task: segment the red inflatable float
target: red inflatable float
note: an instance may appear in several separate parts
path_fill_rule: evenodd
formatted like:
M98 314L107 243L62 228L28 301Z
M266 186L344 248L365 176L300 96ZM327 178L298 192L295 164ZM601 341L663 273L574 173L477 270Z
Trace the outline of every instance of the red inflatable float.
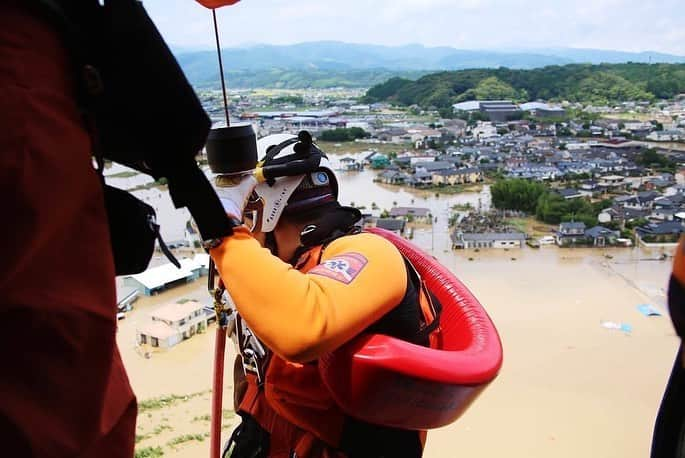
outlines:
M440 427L454 422L497 375L502 363L502 346L494 324L475 297L450 271L406 240L388 231L375 228L367 231L388 239L409 259L426 282L429 289L440 301L443 307L440 323L441 330L438 348L427 348L382 335L362 335L344 346L320 359L319 368L323 379L338 405L348 414L366 422L407 429L428 429Z

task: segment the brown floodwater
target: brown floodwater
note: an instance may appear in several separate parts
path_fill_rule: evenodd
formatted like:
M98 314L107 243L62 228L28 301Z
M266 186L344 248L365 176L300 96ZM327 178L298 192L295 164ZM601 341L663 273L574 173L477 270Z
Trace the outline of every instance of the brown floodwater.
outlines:
M663 253L670 255L674 248L564 249L553 246L504 250L450 251L446 225L447 209L455 203L489 201L488 191L436 198L371 184L372 172L341 175L341 196L360 205L375 203L382 208L390 208L393 203L428 207L439 219L433 228L416 229L413 241L438 259L461 279L485 307L499 330L504 347L504 365L499 376L458 422L429 433L425 457L483 456L536 457L648 457L654 419L678 343L665 309L665 294L671 259L660 260ZM135 347L135 328L146 321L148 312L161 304L189 298L209 302L204 279L137 302L136 307L121 324L117 339L134 388L140 400L168 394L188 395L188 399L158 411L140 413L139 433L148 435L138 446L162 446L166 456L184 457L207 456L209 440L193 440L174 446L168 444L181 434L203 434L209 429L204 416L209 413L214 327L166 352L156 353L146 359ZM185 216L160 204L161 218L171 236L181 234ZM647 318L637 311L637 305L651 303L665 315ZM604 326L608 322L630 326L630 333ZM155 427L164 422L172 427L154 435ZM161 201L169 196L156 196L151 189L149 198ZM231 386L227 381L224 391L229 400ZM226 378L231 380L229 363ZM227 425L236 421L228 417Z

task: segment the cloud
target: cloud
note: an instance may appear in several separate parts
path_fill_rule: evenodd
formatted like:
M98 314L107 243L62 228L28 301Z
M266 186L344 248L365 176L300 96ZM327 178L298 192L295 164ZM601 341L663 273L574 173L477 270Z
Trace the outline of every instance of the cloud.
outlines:
M547 0L543 2L524 0L349 0L342 2L303 0L244 0L234 6L217 10L221 26L222 43L228 47L248 42L281 44L327 40L394 45L416 43L432 46L444 45L470 49L586 47L632 51L652 50L685 55L685 10L681 0L662 0L658 2L643 0ZM167 40L175 45L212 47L213 43L210 12L191 0L146 0L145 6Z

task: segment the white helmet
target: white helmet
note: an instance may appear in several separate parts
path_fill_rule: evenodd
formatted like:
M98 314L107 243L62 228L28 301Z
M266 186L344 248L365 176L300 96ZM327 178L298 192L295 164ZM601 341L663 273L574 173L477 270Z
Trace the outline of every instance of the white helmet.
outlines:
M257 141L257 150L260 161L258 168L262 178L254 191L259 197L259 217L258 229L263 232L273 231L283 213L301 213L331 202L336 202L338 195L338 183L328 158L312 141L311 136L308 131L301 131L297 136L290 134L277 134L264 137Z

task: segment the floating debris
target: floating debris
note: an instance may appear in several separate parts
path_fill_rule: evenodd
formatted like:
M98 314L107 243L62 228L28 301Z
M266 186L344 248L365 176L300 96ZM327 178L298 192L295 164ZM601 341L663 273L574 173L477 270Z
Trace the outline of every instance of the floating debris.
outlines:
M658 309L653 306L649 304L641 304L636 307L638 311L646 317L657 316L662 316L662 314Z
M602 320L604 321L600 321L600 325L606 329L623 331L626 334L631 334L633 327L628 323L622 323L610 321Z

